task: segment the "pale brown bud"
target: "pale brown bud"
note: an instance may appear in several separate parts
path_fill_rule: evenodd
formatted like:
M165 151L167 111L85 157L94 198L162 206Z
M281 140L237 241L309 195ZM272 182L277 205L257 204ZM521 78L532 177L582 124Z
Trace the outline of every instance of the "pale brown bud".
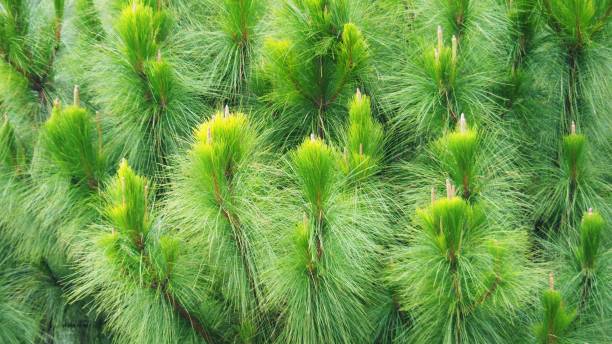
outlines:
M439 52L442 52L443 44L443 31L441 26L439 25L438 24L437 31L437 48Z
M357 100L361 101L362 99L362 94L359 88L357 88L356 92L356 96Z
M432 204L435 203L436 199L436 191L435 187L432 187L431 190L431 202Z
M209 145L212 141L212 131L210 125L207 129L207 142Z
M576 125L574 121L572 121L571 124L570 133L572 134L576 134Z
M102 132L101 123L100 112L98 111L96 111L95 116L96 127L98 138L98 146L99 152L102 152L103 143L102 138Z
M452 62L455 63L456 63L457 57L458 44L457 39L455 35L453 35L452 38L452 51L451 49L452 57Z
M553 272L549 272L549 288L552 290L554 290L554 277Z
M157 62L161 62L162 58L161 50L159 49L158 49L156 58L157 60Z
M149 185L147 184L145 184L144 187L144 195L145 209L146 207L147 201L149 189Z
M467 131L467 124L466 119L464 113L461 113L461 115L459 121L459 130L462 134L463 133Z
M591 215L593 214L593 209L591 206L588 210L588 214Z
M230 115L229 106L226 104L224 108L224 117L226 118Z
M314 133L311 133L310 138L311 141L315 141L316 139L316 137Z
M125 176L122 175L120 179L121 190L122 198L122 205L125 206L126 206L126 198L125 191L126 193L125 180Z
M447 177L446 182L447 198L453 198L455 195L455 188L451 181Z
M80 106L80 90L79 85L75 85L73 91L73 100L74 106Z

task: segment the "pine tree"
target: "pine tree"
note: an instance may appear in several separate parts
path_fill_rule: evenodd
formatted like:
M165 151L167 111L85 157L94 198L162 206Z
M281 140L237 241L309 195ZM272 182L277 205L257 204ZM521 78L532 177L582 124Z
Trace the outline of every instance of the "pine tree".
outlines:
M168 201L168 216L175 226L193 237L193 245L199 248L206 266L204 273L211 279L210 294L218 303L227 323L238 327L234 330L225 329L225 337L237 336L244 342L267 333L257 333L265 324L261 311L264 303L261 282L262 257L268 250L264 229L269 215L262 209L268 201L263 196L269 193L267 183L275 174L265 165L269 158L262 139L257 132L257 126L242 113L231 113L227 106L223 112L218 112L209 120L200 125L195 134L195 139L186 159L182 159Z
M20 129L18 134L32 140L31 127L39 124L45 119L47 108L53 101L56 91L53 83L54 67L62 46L62 34L64 18L64 0L42 3L33 3L21 0L7 0L1 2L0 21L0 61L1 95L2 111L7 112L13 122Z
M189 46L187 50L176 52L189 58L190 62L198 64L196 73L202 73L206 87L213 99L220 101L240 103L248 100L251 95L251 75L254 68L257 43L260 44L263 35L262 22L269 2L260 0L234 0L214 1L185 2L177 4L178 20L178 25L184 28L187 37L198 42L197 46Z
M114 22L114 34L97 63L90 76L95 99L99 106L102 125L107 133L105 140L113 159L126 157L137 170L150 176L160 177L159 165L166 165L169 157L177 152L180 140L185 138L197 122L202 104L196 100L197 95L190 82L182 76L184 72L179 68L180 62L173 63L170 43L173 39L174 18L162 4L152 7L144 3L134 2L122 9Z
M495 187L503 183L495 183L495 179L487 180L479 163L488 152L482 152L477 131L469 128L463 114L456 130L447 134L436 142L438 170L428 171L427 166L416 165L415 170L426 171L431 182L448 174L446 182L446 198L437 200L437 187L431 188L431 204L424 209L419 209L408 232L402 235L404 244L397 249L390 262L389 280L394 285L399 307L414 317L411 333L406 335L416 342L467 342L482 343L507 341L517 334L512 330L511 321L519 315L520 303L529 304L538 269L530 260L529 243L526 233L514 217L521 215L520 211L511 212L513 207L502 207L500 212L494 209L504 201L495 194ZM506 325L491 327L491 324L505 321ZM499 329L504 328L510 332L505 333ZM488 168L500 167L495 165Z
M201 338L211 343L212 335L196 316L199 303L198 295L205 292L199 286L201 277L191 272L199 270L199 261L181 239L156 221L153 205L154 193L147 179L136 174L124 159L115 176L109 181L103 196L104 207L101 211L101 222L94 227L95 233L88 238L87 247L82 249L78 262L80 272L73 295L78 299L90 296L94 299L96 312L103 314L114 334L113 340L120 342L147 342L160 341L170 343L197 342Z
M427 140L440 134L444 129L453 128L463 112L478 124L494 125L499 109L494 91L499 82L504 65L497 56L502 53L503 41L508 30L506 21L499 6L493 1L413 1L412 5L415 15L414 25L407 38L410 47L407 58L401 59L396 69L400 72L388 75L386 97L391 111L395 112L392 122L394 126L399 128L403 140Z
M536 336L539 343L554 344L564 337L565 333L575 317L575 312L571 311L567 311L559 292L554 289L554 278L551 272L550 279L550 288L544 292L542 297L543 315L542 322L535 327Z
M282 233L279 240L272 243L275 254L264 274L269 290L269 300L280 315L279 341L307 343L333 342L346 343L368 341L376 337L376 327L381 315L376 310L384 300L384 290L375 282L381 267L378 261L380 245L387 230L385 203L375 181L370 181L377 168L376 162L377 152L380 148L381 128L371 118L369 98L358 92L350 106L350 124L344 156L333 146L313 134L289 154L289 177L292 185L281 191L283 197L281 203L286 210L276 221L275 232ZM376 237L370 229L377 228Z
M347 101L357 85L364 82L368 74L369 46L358 24L351 21L358 1L353 3L343 0L333 0L307 1L299 0L281 5L276 24L282 33L277 37L266 39L264 46L264 60L261 72L262 87L265 91L263 96L279 114L273 119L281 133L281 137L291 135L294 139L310 132L315 132L319 137L336 136L335 128L344 122L341 114Z

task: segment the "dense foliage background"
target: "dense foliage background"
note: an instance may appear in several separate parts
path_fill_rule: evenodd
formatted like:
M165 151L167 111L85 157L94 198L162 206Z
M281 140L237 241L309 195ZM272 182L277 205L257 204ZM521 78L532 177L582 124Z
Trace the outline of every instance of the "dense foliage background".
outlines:
M612 154L612 0L0 0L0 343L608 343L612 342L611 160Z

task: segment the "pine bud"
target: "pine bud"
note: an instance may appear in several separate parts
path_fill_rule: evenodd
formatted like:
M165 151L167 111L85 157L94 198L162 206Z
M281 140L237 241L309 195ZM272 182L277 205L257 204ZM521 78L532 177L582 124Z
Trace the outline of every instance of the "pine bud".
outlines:
M362 99L362 94L359 88L357 88L356 92L356 96L357 100L361 101Z
M446 182L447 198L453 198L455 195L455 188L450 179L449 180L447 177Z
M125 177L123 174L120 178L121 193L122 201L122 206L126 207L126 192L125 181ZM125 159L124 160L125 162Z
M145 183L143 191L144 197L144 204L145 210L147 207L148 199L149 185Z
M363 145L361 142L359 145L359 156L362 157L363 155Z
M435 187L432 187L431 190L431 202L432 204L435 203L436 199L436 191Z
M554 277L553 272L549 272L549 288L552 290L554 290Z
M588 210L588 214L591 215L593 214L593 209L591 206Z
M459 121L459 130L461 133L465 133L467 130L467 124L466 119L464 113L461 113L461 115Z
M75 85L73 91L73 100L74 106L80 106L80 90L78 85Z
M156 58L157 62L161 62L162 58L161 50L159 49L158 49Z
M451 50L452 56L452 60L453 64L455 64L457 59L457 54L458 44L457 39L455 35L453 35L452 38L452 52Z
M310 138L311 141L315 141L316 139L316 137L314 133L311 133Z
M226 118L230 115L229 106L226 104L224 108L224 118Z
M102 138L102 132L101 123L100 112L98 111L96 111L95 116L96 127L98 138L98 146L99 152L102 152L103 143Z
M439 52L441 52L443 48L443 34L442 27L439 25L438 24L437 31L437 48Z
M208 144L212 143L212 134L211 127L208 127L207 130L207 139L206 143Z
M574 121L572 121L571 124L570 133L572 134L576 134L576 125Z

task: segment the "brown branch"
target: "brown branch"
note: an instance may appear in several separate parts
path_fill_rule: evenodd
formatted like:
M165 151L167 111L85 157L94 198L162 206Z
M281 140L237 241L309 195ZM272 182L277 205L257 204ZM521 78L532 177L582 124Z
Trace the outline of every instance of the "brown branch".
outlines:
M450 116L452 119L452 120L456 122L458 117L455 110L454 110L450 99L449 96L448 90L445 88L444 92L446 101L447 112Z
M168 301L177 313L185 320L189 322L191 326L206 342L210 344L215 343L212 336L208 331L198 319L191 316L190 312L179 302L177 302L173 295L166 290L164 285L163 292L164 298Z
M164 298L169 302L172 307L185 321L189 322L190 326L195 330L197 334L201 336L208 344L215 343L211 334L199 320L195 317L193 317L184 305L180 303L168 289L168 276L160 283L155 276L149 287L156 291L161 290ZM143 258L143 262L149 270L155 270L149 259L146 251L144 239L141 234L138 238L133 239L135 244Z
M470 196L469 183L468 175L466 173L463 177L463 196L465 200L468 200Z
M183 320L187 321L197 334L203 338L209 344L215 343L216 342L211 334L200 320L192 315L183 304L176 300L173 294L168 289L168 279L167 277L160 283L155 277L149 288L156 291L161 290L162 294L164 298L180 316ZM136 245L143 256L143 260L149 269L153 269L153 268L149 260L144 247L144 241L141 240L138 244L137 242Z
M296 91L309 101L310 101L316 105L317 101L317 100L312 97L313 96L308 95L302 87L297 79L295 79L292 73L290 66L287 66L288 70L287 71L287 76L289 80L294 87Z
M42 103L44 100L44 86L47 82L52 70L56 57L58 51L60 47L61 41L62 18L56 17L55 30L53 47L50 58L45 67L40 75L24 74L22 73L30 82L32 89L38 92L39 98Z
M552 4L551 6L550 0L544 0L543 3L544 3L544 7L549 17L549 24L558 34L561 30L561 27L559 23L554 16L552 9Z
M489 299L494 293L498 287L501 281L501 277L497 273L495 279L490 287L470 306L469 311L470 312L471 312L475 311L477 307L481 305Z
M600 31L604 28L608 19L612 14L612 4L610 5L609 5L606 11L602 17L595 26L593 30L592 29L591 37Z
M255 281L255 274L248 262L249 260L249 248L248 244L244 239L244 234L241 223L238 217L226 209L225 202L221 194L217 176L213 173L213 183L215 199L222 213L232 228L232 232L240 255L244 270L247 275L247 279L254 298L257 305L261 304L260 303ZM231 172L226 171L226 176L231 180Z

